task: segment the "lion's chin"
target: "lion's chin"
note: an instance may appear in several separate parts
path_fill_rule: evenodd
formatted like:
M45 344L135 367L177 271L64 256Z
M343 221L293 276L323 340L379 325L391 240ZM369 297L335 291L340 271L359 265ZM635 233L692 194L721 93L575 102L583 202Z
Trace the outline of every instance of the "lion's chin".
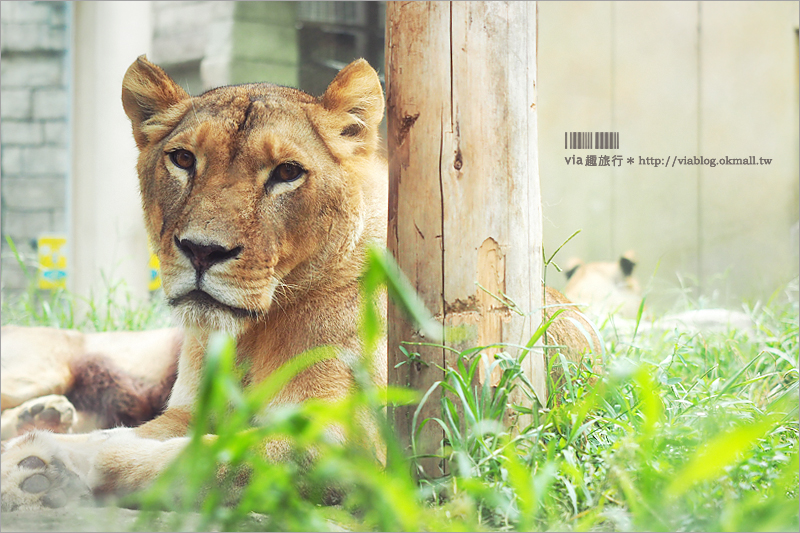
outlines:
M192 291L178 298L171 299L169 303L173 310L173 317L178 324L186 328L196 328L208 331L221 331L237 337L253 319L255 314L247 310L230 306L222 303L202 291Z
M220 331L236 337L243 333L249 321L220 309L202 309L186 304L173 307L172 313L174 322L180 327L192 329L198 329L209 332L214 331Z

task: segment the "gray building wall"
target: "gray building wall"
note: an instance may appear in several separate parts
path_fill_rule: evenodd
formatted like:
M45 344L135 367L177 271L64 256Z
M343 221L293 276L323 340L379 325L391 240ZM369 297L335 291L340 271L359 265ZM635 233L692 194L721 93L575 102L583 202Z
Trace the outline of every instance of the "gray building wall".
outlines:
M153 3L153 46L151 59L161 66L193 95L221 85L263 81L295 87L319 96L339 70L355 58L364 57L382 74L384 67L384 50L385 2L288 2L160 1ZM191 26L182 23L186 20L192 20Z
M68 123L69 101L67 81L68 75L68 8L64 2L1 2L0 7L0 55L0 132L2 139L0 155L2 174L0 197L2 204L2 285L6 288L25 288L25 280L6 242L6 236L11 238L21 253L35 261L34 241L40 234L50 232L66 233L66 194L69 166L68 139Z
M299 76L299 55L297 37L297 2L237 2L203 1L192 2L166 1L153 3L153 50L150 59L161 66L192 94L198 94L211 88L223 85L262 81L297 87ZM187 20L192 20L192 25L183 24Z

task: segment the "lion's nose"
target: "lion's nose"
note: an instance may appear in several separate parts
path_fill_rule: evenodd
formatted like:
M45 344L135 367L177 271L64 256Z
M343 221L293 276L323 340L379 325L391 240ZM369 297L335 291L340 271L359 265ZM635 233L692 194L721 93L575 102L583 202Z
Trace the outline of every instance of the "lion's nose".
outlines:
M187 239L180 239L175 235L175 243L177 247L190 261L197 272L201 274L207 270L213 265L225 262L238 256L242 250L242 246L237 246L230 249L217 244L199 244Z

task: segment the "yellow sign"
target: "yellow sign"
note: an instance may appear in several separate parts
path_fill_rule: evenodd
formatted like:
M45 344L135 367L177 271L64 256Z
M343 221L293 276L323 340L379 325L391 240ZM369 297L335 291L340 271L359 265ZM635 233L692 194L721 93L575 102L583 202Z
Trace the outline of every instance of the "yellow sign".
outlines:
M38 260L39 264L38 287L41 289L51 289L66 288L67 269L67 256L66 258L67 241L66 237L58 235L43 235L38 238Z
M160 266L159 260L155 253L153 253L151 245L149 246L150 256L148 264L149 268L149 278L148 287L149 291L155 291L161 287L161 279L159 270Z

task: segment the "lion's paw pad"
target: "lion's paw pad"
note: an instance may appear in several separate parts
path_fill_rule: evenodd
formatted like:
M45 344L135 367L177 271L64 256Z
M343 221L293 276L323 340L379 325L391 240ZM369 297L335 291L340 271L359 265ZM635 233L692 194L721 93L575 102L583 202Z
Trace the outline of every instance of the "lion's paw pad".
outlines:
M90 498L90 490L77 474L67 467L63 461L56 457L47 460L45 454L26 455L21 459L10 457L11 453L5 452L3 459L2 492L2 511L12 511L17 509L56 508L63 507L70 503Z
M50 395L27 401L18 407L16 424L17 434L22 434L34 429L46 429L58 433L69 433L77 422L76 410L66 397L59 395Z

